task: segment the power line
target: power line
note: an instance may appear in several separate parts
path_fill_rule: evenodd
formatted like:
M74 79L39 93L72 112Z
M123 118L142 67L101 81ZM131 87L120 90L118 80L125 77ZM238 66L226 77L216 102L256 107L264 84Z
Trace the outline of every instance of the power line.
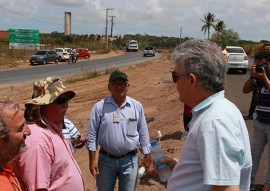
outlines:
M60 24L48 22L43 20L32 18L25 15L12 10L5 8L0 6L0 8L13 13L20 16L33 20L40 22L47 23L47 24L51 24L61 26L65 26Z

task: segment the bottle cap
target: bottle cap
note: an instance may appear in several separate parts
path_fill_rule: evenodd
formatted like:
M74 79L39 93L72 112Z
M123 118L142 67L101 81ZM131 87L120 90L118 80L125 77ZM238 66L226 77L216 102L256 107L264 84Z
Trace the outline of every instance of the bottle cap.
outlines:
M141 166L139 169L138 174L138 178L141 178L143 175L146 169L145 170L145 166Z
M161 131L157 131L158 137L161 138L162 136Z
M151 141L150 143L152 147L157 145L157 141L155 140Z

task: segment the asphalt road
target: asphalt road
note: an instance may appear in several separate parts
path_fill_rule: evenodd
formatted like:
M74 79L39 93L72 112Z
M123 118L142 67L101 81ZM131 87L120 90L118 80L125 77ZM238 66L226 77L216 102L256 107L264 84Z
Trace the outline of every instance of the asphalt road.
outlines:
M8 85L12 85L24 83L31 82L44 78L48 76L56 76L65 77L74 75L79 73L99 71L112 68L118 68L124 66L132 65L148 61L153 59L157 59L161 57L157 52L155 57L143 57L143 52L127 52L126 54L119 56L101 59L91 60L80 60L79 62L71 64L67 63L62 63L58 64L52 63L45 65L36 65L28 68L18 69L12 70L0 71L0 82L1 86Z

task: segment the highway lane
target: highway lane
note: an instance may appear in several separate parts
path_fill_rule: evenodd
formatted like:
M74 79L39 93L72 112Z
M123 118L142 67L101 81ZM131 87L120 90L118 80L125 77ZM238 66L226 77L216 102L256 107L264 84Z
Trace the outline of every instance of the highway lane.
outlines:
M63 63L57 64L52 63L45 65L36 65L28 68L0 71L0 82L1 86L6 85L12 85L30 82L50 76L54 75L56 76L65 77L70 76L88 71L100 71L111 68L118 68L124 66L132 65L137 64L148 61L153 59L157 59L161 57L161 54L158 54L154 57L143 57L143 52L127 52L126 54L119 56L101 59L91 60L80 60L79 62L71 64L67 63Z

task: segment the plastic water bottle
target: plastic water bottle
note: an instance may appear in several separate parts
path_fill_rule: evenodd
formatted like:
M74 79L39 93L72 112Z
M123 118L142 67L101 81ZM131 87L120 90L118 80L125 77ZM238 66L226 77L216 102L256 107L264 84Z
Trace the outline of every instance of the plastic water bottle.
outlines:
M151 150L150 154L151 156L155 161L158 171L159 178L161 182L166 182L169 178L171 175L171 171L168 165L160 163L160 159L161 161L164 157L164 156L163 152L161 148L157 143L157 141L153 140L155 141L151 141Z

